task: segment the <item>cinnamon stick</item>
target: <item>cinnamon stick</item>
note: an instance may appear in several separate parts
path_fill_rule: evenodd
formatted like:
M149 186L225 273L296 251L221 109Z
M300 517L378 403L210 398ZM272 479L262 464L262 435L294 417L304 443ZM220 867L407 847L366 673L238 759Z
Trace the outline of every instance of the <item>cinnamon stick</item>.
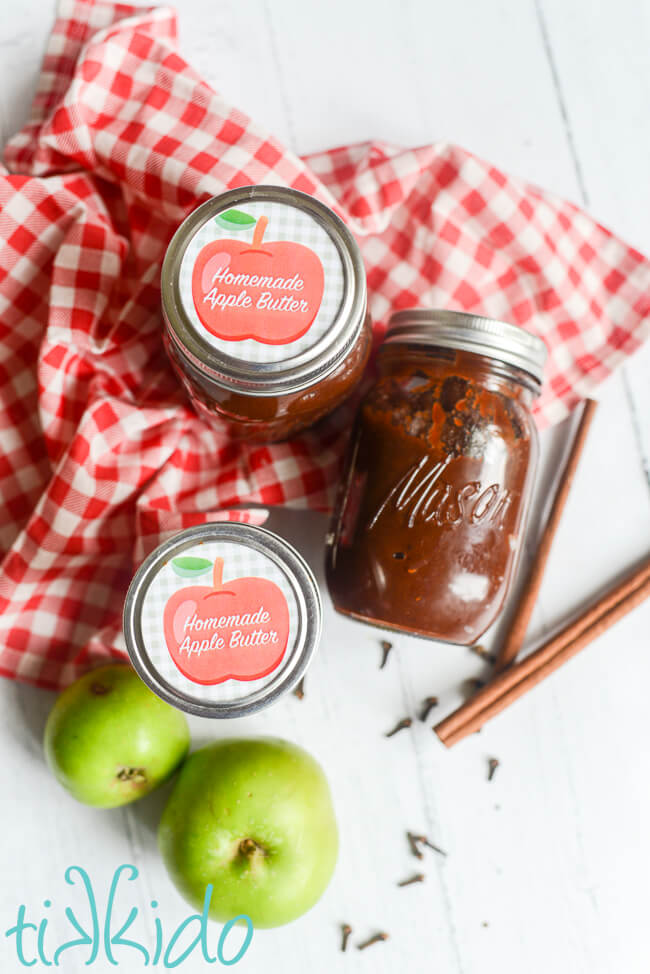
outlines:
M572 445L557 487L549 516L543 531L539 545L514 616L504 642L497 656L496 672L501 671L515 659L523 644L525 636L537 599L545 568L560 521L575 475L597 405L594 400L586 399L584 405L580 420L573 439Z
M648 558L623 580L611 588L593 605L530 655L497 676L472 698L434 727L435 732L448 748L482 727L485 723L535 686L603 633L626 614L650 596L650 558Z

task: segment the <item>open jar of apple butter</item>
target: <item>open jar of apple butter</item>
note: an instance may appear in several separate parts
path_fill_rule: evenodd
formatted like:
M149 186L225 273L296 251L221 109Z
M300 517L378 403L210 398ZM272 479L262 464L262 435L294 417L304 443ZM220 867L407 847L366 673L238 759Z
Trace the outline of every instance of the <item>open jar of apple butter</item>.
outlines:
M453 311L411 310L393 314L379 357L379 376L360 406L328 540L326 571L330 591L336 610L375 625L454 643L471 644L480 637L500 613L511 583L525 527L538 453L536 429L529 409L541 386L546 350L543 341L518 327L495 320Z
M333 211L310 196L284 187L250 186L229 191L204 203L183 222L170 244L163 262L161 288L166 350L196 412L215 427L245 440L270 441L285 439L327 415L350 394L363 373L372 343L365 274L361 253L350 231Z

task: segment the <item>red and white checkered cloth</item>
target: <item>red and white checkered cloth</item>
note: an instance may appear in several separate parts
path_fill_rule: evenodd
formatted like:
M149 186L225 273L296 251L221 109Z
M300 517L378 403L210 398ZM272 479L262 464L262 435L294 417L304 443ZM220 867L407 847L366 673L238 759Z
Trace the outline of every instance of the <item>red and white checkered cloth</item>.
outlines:
M642 342L650 327L650 264L572 205L513 179L456 146L439 144L408 151L379 143L336 149L301 160L216 94L176 50L176 19L170 10L82 0L64 0L51 36L30 123L8 144L0 171L0 475L2 570L0 576L0 673L52 688L71 682L91 661L121 652L120 606L135 563L164 533L213 518L262 516L227 512L234 504L279 504L327 509L336 480L345 433L340 419L288 443L270 446L241 445L206 427L188 407L162 351L158 277L165 248L178 224L200 203L230 187L261 182L289 185L318 197L346 219L360 243L367 267L372 317L381 329L390 311L416 305L465 309L513 321L543 336L550 350L545 390L537 407L540 426L559 420Z

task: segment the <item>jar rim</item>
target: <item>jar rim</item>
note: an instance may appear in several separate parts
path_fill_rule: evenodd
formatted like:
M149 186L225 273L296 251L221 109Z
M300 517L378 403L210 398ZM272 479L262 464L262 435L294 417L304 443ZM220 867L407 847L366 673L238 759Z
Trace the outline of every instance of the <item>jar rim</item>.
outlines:
M166 331L179 356L221 388L256 396L275 396L302 391L329 375L338 367L360 335L367 310L367 288L363 260L357 243L345 223L326 205L308 194L284 186L252 185L230 190L205 202L190 214L179 227L167 248L161 271L161 300ZM221 211L256 202L280 203L304 211L328 234L341 261L343 292L341 303L325 334L311 346L278 362L256 362L226 354L204 339L191 322L180 292L180 269L187 247L202 227Z
M534 379L538 385L542 385L544 368L548 354L546 344L542 339L520 327L500 320L453 310L415 308L402 310L391 315L384 340L385 344L411 344L455 349L481 355L516 367L524 371Z

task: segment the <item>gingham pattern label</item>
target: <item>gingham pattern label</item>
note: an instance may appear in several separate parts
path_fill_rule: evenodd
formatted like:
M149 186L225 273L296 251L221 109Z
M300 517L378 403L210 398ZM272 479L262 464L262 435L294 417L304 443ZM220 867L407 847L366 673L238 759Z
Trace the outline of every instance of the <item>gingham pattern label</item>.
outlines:
M327 510L332 502L352 417L346 408L290 442L265 445L237 442L212 429L190 409L161 349L160 272L167 243L196 206L234 187L265 183L290 187L318 198L346 222L360 245L367 271L369 310L379 338L391 311L418 306L468 311L517 324L544 338L549 351L544 388L534 410L540 426L560 421L650 335L650 262L575 206L505 173L448 141L409 150L379 142L343 147L301 159L213 90L178 53L176 17L168 7L150 8L90 0L60 0L30 121L7 145L0 171L0 495L5 516L0 521L0 674L55 689L67 685L94 663L125 654L121 628L122 599L139 561L167 532L218 519L256 517L230 507L280 504Z
M190 239L182 259L179 274L179 288L183 306L197 335L219 351L251 363L280 363L315 347L327 334L340 309L344 294L344 273L338 249L330 235L313 217L298 206L276 202L254 201L226 208L223 214L211 216ZM253 245L253 237L262 217L268 220L263 237L256 249ZM256 222L223 224L227 215L233 211ZM290 280L293 286L289 288L278 285L279 280ZM287 245L291 250L280 254L279 243ZM239 335L256 333L259 337L239 339ZM230 283L239 277L254 282Z
M289 577L277 563L248 545L221 541L201 543L171 556L149 584L143 600L140 621L144 650L159 676L174 688L202 703L242 702L264 687L278 684L295 665L296 639L299 627L299 609ZM214 563L218 558L224 563L220 590L213 586ZM270 668L269 672L257 679L238 678ZM263 642L254 636L261 633L279 638ZM191 561L196 563L195 571L182 567ZM213 685L200 683L203 678L216 680ZM287 627L281 613L287 608ZM255 583L258 579L263 583L260 590ZM252 668L249 664L251 656L255 657ZM222 626L211 624L218 619ZM239 645L247 641L256 645Z

